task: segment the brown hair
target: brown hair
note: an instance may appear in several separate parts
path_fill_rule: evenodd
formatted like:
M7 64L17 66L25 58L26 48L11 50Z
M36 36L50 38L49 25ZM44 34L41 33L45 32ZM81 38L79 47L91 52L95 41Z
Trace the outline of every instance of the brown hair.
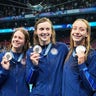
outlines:
M25 37L25 45L23 47L22 52L26 53L27 49L28 50L30 42L29 44L29 41L30 39L28 31L24 28L22 27L18 27L20 28L16 28L13 34L12 33L11 41L13 37L15 33L15 32L19 31L23 33ZM12 45L11 46L12 48Z
M36 30L34 30L33 39L33 44L35 45L39 44L39 40L37 34L36 33L38 24L45 22L49 22L51 24L52 32L51 41L54 45L56 43L55 36L55 34L56 36L55 31L53 27L52 23L48 18L44 17L40 19L35 23L34 29Z

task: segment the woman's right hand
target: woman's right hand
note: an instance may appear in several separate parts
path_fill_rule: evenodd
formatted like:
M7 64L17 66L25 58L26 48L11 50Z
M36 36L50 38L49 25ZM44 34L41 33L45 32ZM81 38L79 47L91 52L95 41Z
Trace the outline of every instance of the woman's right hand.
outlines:
M10 66L10 62L11 61L7 60L8 59L4 56L2 59L1 63L2 67L6 70L8 70Z
M30 58L34 65L38 65L39 60L40 56L41 55L35 52L34 52L30 54Z

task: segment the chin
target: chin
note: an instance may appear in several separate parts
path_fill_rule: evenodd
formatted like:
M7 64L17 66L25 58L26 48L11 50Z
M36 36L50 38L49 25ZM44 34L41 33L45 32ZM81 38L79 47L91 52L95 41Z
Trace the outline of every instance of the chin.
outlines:
M16 49L18 49L20 47L18 46L12 46Z
M79 38L74 38L73 41L77 41L77 42L82 40Z

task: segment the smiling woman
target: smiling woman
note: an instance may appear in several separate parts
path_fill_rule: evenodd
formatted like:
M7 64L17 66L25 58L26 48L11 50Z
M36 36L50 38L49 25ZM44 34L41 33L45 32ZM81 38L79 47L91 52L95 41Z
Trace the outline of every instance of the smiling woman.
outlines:
M28 31L23 28L19 27L21 28L17 28L13 34L12 36L11 45L11 50L10 48L9 52L2 52L0 55L0 96L12 96L10 95L15 96L29 96L29 89L27 84L25 80L25 70L26 62L25 64L26 60L26 52L29 47L29 35Z
M84 19L80 18L82 19L76 19L76 21L74 21L70 35L70 49L64 64L63 71L62 94L62 96L95 96L93 95L96 91L96 51L92 48L91 47L90 42L91 28L88 21Z
M52 22L47 18L40 18L35 24L35 29L33 35L33 44L34 44L27 52L26 69L26 75L27 81L29 84L33 84L30 96L36 96L38 93L38 96L61 96L62 77L62 75L63 63L68 52L68 49L65 43L57 42L56 43L55 36L55 31L53 27ZM35 49L37 45L39 46L37 51L34 50L34 47ZM40 52L36 52L39 50L40 50ZM42 47L42 51L41 49ZM57 58L59 59L56 59Z

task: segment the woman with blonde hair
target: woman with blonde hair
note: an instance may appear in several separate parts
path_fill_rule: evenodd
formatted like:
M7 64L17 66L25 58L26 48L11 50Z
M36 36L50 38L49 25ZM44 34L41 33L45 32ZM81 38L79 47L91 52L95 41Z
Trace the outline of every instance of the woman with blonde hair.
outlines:
M91 48L90 41L91 29L89 24L87 20L83 19L78 19L73 23L72 28L70 35L70 49L64 64L63 70L63 74L62 91L62 96L93 96L93 95L96 90L96 52L95 50Z

